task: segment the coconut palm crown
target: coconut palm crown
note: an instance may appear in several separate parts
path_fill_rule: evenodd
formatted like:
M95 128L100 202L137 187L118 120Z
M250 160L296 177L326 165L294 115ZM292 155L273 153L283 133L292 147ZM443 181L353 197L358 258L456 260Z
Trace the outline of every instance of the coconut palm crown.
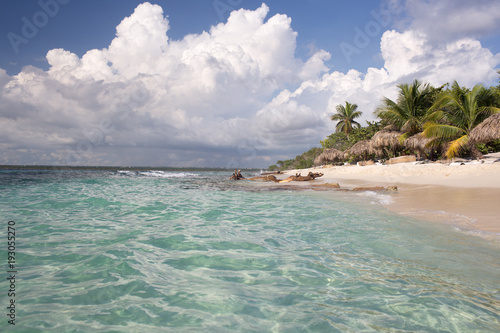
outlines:
M479 84L475 86L470 90L460 87L455 80L451 90L445 92L438 98L430 109L427 118L429 122L425 122L423 136L433 139L430 144L441 143L448 143L446 154L447 158L452 158L458 156L464 152L469 151L473 157L480 157L481 155L479 151L470 139L470 134L472 130L484 120L491 115L500 112L499 108L491 106L492 96L490 91Z
M346 101L345 106L340 104L336 106L337 113L331 116L331 121L337 121L336 132L342 132L346 133L348 137L354 126L358 128L360 127L360 124L354 120L362 115L362 111L357 111L358 105L356 104L351 104Z
M394 126L403 133L401 141L403 141L410 136L418 133L422 131L425 117L428 109L432 104L432 96L435 90L428 84L422 85L417 79L411 84L398 84L399 94L396 102L388 98L384 98L381 106L379 106L375 112L376 115L386 122Z

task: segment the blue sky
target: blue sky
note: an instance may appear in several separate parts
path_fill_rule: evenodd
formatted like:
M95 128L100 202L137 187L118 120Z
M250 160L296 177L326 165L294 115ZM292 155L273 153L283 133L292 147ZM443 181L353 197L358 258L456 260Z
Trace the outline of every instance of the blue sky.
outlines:
M437 85L456 80L467 87L479 83L489 86L498 83L496 71L500 63L500 5L498 1L432 0L333 1L321 0L212 0L161 1L111 0L26 0L0 1L0 164L56 164L251 167L265 167L280 159L291 158L314 146L335 128L329 118L336 105L347 101L358 104L365 120L374 120L373 112L383 96L394 97L396 84L417 79Z
M71 0L66 4L58 4L57 14L49 20L27 44L20 44L17 54L8 38L2 38L0 44L0 65L11 75L16 74L27 64L47 69L48 65L45 58L47 51L54 48L63 48L81 56L87 51L95 48L99 49L107 47L115 35L115 29L124 17L129 16L142 1L136 0L110 0L92 1ZM323 49L333 54L341 51L340 46L341 42L352 43L356 34L355 27L364 28L366 23L374 20L373 12L380 12L380 2L367 0L357 1L307 0L272 0L266 2L270 8L269 17L279 13L287 15L292 18L292 28L298 32L296 53L300 57L309 57L315 48ZM173 39L182 39L185 35L209 30L211 26L227 20L231 9L245 8L254 10L261 5L263 1L247 0L189 0L185 1L152 1L162 7L170 22L169 36ZM36 0L24 0L22 1L4 1L0 3L0 30L5 37L9 31L15 33L22 37L23 16L33 23L33 15L43 10ZM370 66L381 65L379 40L382 30L360 54L354 54L348 62L342 53L327 63L336 70L346 71L352 68L364 70ZM55 8L50 1L43 0L51 10Z

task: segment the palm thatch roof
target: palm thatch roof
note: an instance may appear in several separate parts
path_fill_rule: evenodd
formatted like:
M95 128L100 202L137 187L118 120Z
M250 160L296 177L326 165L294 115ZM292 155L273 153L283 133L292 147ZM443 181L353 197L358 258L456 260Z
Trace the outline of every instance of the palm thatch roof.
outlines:
M392 124L386 126L381 130L386 131L399 131L399 128L396 126Z
M422 133L417 134L410 137L404 141L404 147L405 147L411 150L416 150L421 152L428 151L432 148L426 146L433 140L422 135Z
M469 138L473 141L479 143L486 143L500 138L500 113L496 113L488 118L482 122L471 131Z
M346 151L346 154L351 155L359 155L357 156L372 154L372 153L376 153L376 151L373 146L372 142L367 140L363 140L358 142L351 147L351 148Z
M381 130L374 135L371 140L372 144L374 148L382 148L389 147L393 149L396 149L402 146L400 142L399 139L402 134L402 133L397 131L393 131Z
M339 161L344 159L344 152L337 149L331 148L329 149L325 149L319 156L318 155L314 161L314 164L319 165L324 164L330 162Z

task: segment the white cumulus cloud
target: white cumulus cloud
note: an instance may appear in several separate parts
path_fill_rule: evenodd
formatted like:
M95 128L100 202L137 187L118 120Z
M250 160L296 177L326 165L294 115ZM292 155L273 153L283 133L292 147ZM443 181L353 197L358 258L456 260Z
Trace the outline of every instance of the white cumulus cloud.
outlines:
M496 0L477 0L473 1L465 0L406 0L406 7L410 20L410 29L423 31L432 40L438 42L447 41L451 39L472 38L479 38L497 33L500 28L500 2Z
M269 8L264 4L255 10L240 9L231 13L227 21L198 34L188 35L178 41L168 38L169 23L161 7L146 2L140 5L116 27L116 35L107 48L90 50L80 57L68 50L56 49L47 51L48 71L29 66L16 75L9 76L0 68L0 163L85 164L201 166L266 166L279 159L290 158L312 146L333 131L334 125L329 119L336 106L347 101L358 104L366 119L373 119L372 113L383 96L395 98L395 84L417 78L436 85L455 80L469 86L479 82L495 83L499 56L484 48L472 35L436 43L426 30L411 26L405 31L388 30L382 36L380 44L384 68L370 68L364 73L353 69L345 73L329 70L325 64L331 54L321 49L303 61L295 55L297 32L291 28L291 18L281 13L268 18ZM419 5L425 7L427 2L408 1L407 6L416 17ZM415 18L415 25L421 25L419 19Z

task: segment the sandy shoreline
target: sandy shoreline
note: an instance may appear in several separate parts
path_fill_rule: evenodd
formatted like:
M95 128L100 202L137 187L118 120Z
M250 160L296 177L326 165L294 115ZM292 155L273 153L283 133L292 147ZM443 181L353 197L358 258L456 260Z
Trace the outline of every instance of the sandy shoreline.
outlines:
M299 170L291 170L276 176L280 180L299 172L306 176L309 171L323 173L323 176L312 181L302 182L280 183L280 185L291 184L295 186L308 186L329 183L338 183L342 188L351 189L358 186L398 186L398 192L391 195L392 202L385 205L389 210L397 213L431 221L453 224L463 230L476 231L484 231L496 234L500 233L500 153L486 155L483 161L420 164L416 163L404 163L391 165L345 166L323 167Z

